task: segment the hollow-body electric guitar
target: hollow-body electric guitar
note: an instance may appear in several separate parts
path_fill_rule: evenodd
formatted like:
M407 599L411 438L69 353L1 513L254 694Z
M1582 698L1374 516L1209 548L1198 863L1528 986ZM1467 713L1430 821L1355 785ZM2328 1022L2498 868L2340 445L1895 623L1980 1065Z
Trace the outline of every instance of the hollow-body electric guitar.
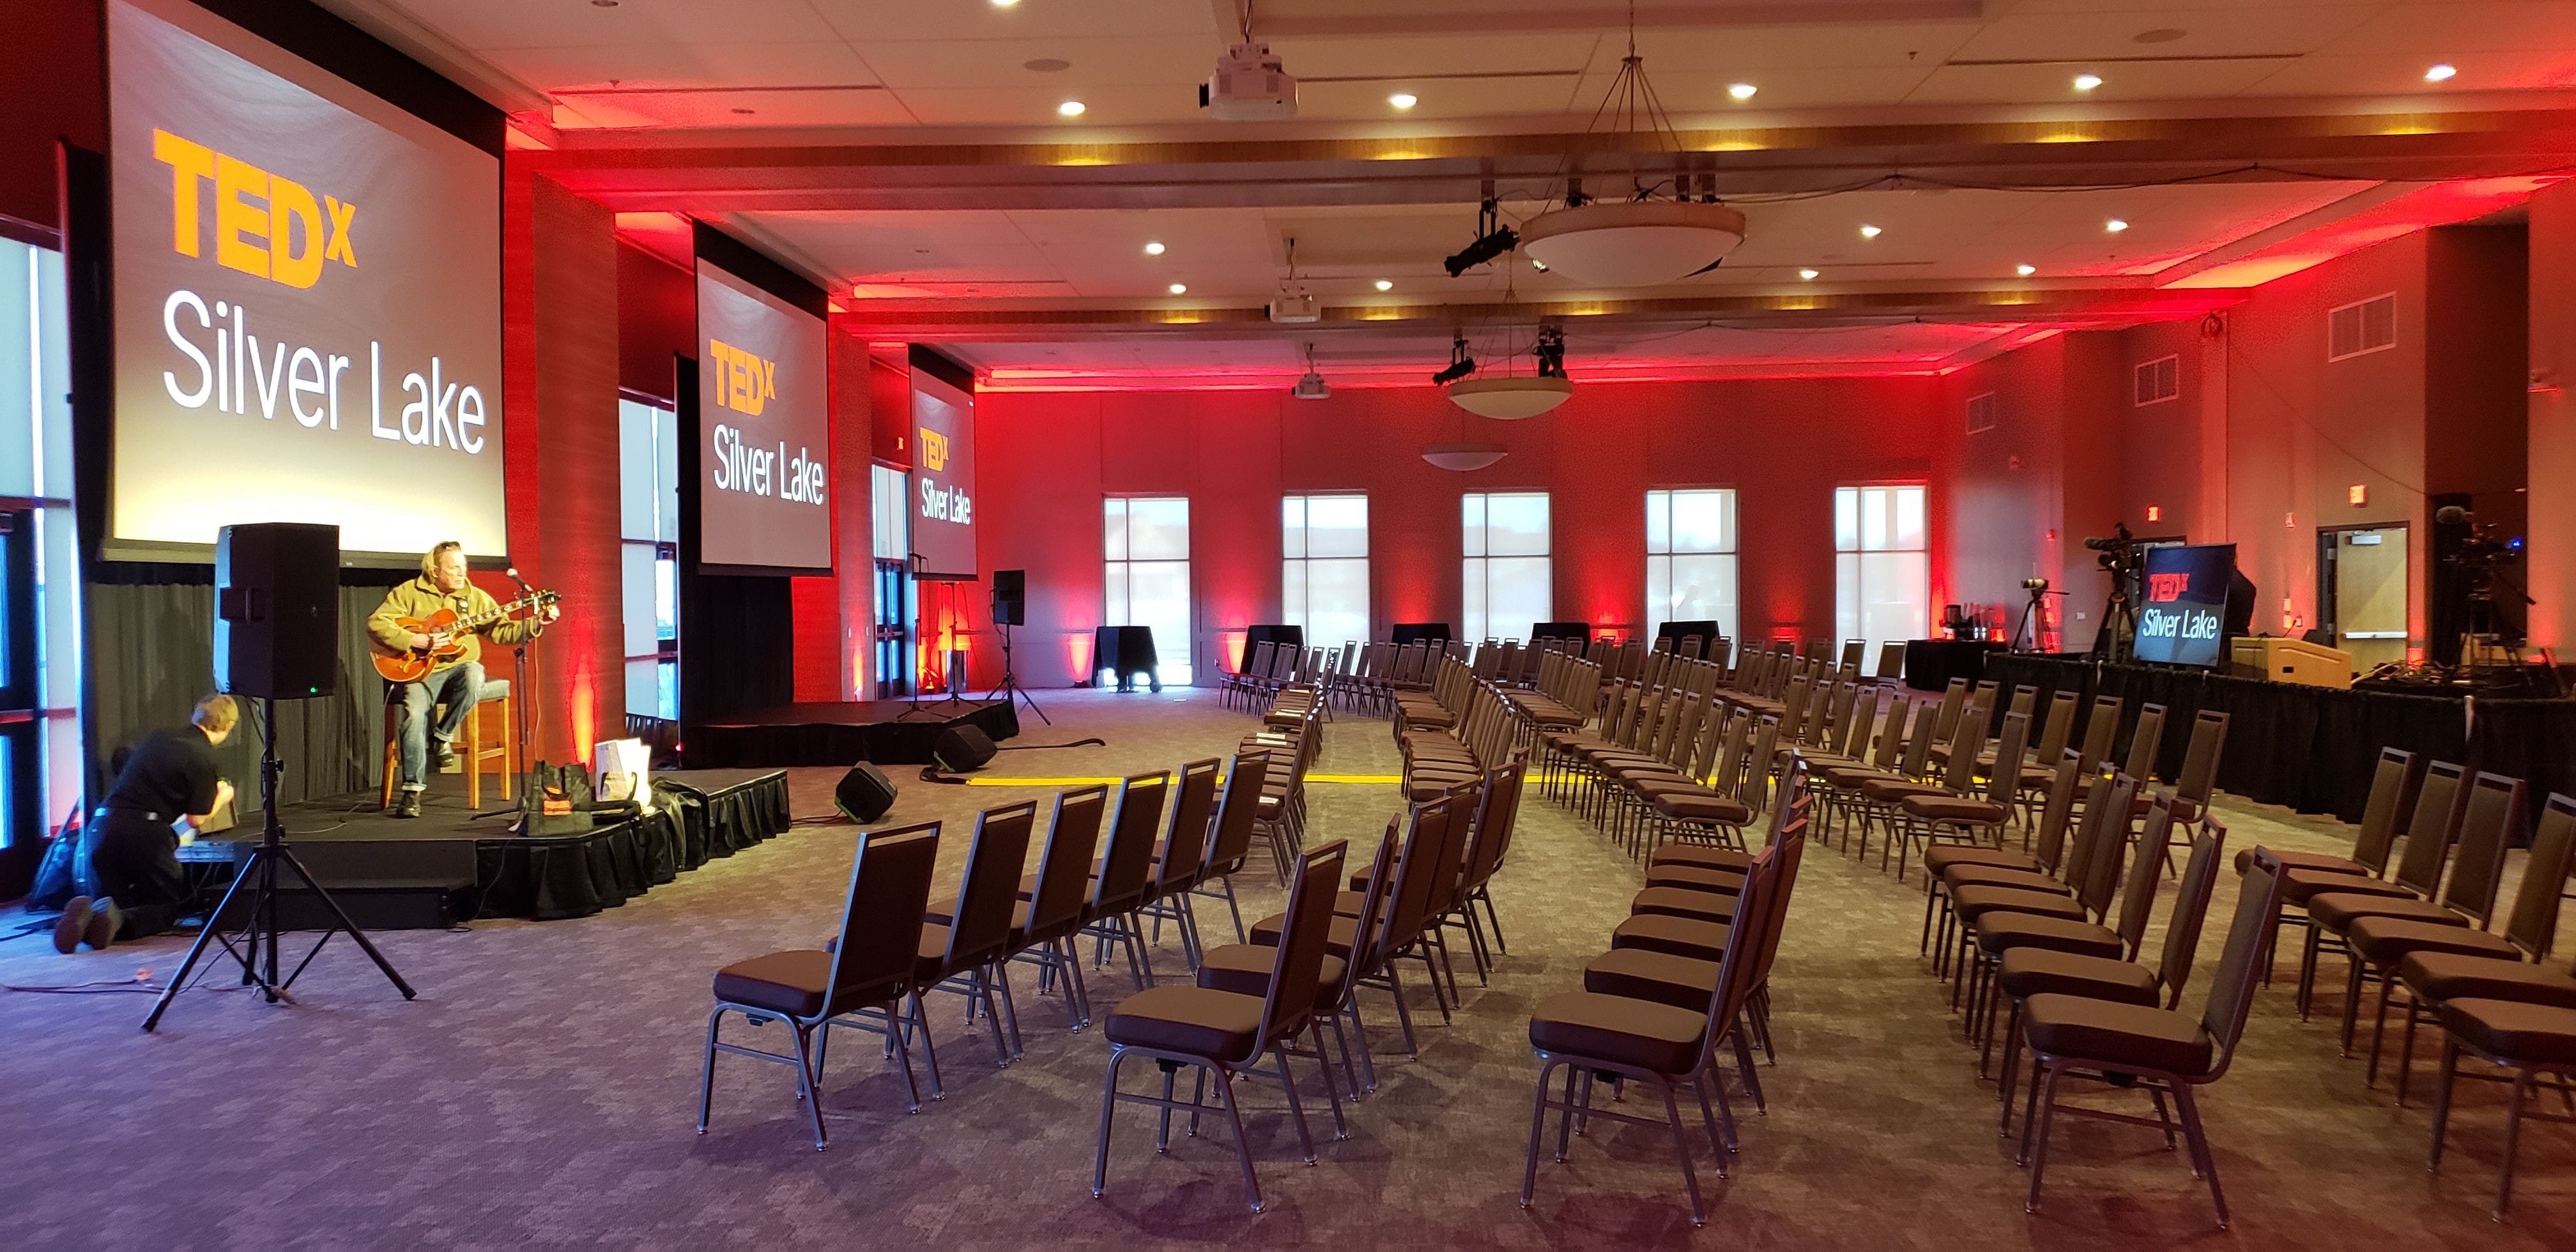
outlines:
M462 637L470 635L524 612L538 611L559 601L559 595L553 591L539 590L479 614L459 615L453 608L442 608L425 618L397 617L397 625L417 635L447 635L448 641L444 647L391 652L378 648L373 659L378 672L389 682L411 682L427 677L436 667L462 654Z

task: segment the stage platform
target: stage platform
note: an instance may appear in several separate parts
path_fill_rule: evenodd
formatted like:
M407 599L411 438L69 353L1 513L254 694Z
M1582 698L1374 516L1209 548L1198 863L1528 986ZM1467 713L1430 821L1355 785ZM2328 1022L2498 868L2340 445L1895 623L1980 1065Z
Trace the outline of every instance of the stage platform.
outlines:
M809 766L847 766L863 760L880 765L929 764L933 745L940 731L951 725L972 724L997 743L1016 736L1020 728L1012 701L953 701L923 700L793 704L771 708L687 729L684 756L693 767L714 768Z
M657 809L640 817L603 823L577 834L524 837L512 834L517 808L497 803L479 813L466 807L460 794L433 787L420 818L399 820L381 809L373 792L287 805L280 811L290 846L303 865L368 929L444 928L480 918L517 917L544 920L586 916L618 905L699 866L784 832L790 825L788 790L783 770L671 770L654 774ZM240 828L180 850L191 871L222 877L261 837L256 826ZM281 904L293 928L319 925L320 904L296 890Z

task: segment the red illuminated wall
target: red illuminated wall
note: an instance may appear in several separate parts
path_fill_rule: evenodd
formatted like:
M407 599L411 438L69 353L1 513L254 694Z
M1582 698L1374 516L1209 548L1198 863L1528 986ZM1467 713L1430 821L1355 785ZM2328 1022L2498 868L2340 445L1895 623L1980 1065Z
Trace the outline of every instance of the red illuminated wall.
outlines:
M2529 313L2527 366L2536 379L2527 395L2529 480L2543 488L2529 495L2527 590L2537 603L2530 612L2532 643L2565 651L2576 639L2576 492L2566 489L2576 478L2576 403L2566 388L2576 384L2576 183L2561 183L2535 194L2530 203L2528 269Z
M1018 634L1020 676L1050 686L1075 680L1102 612L1100 498L1107 494L1185 494L1191 498L1195 652L1202 673L1213 674L1231 632L1279 618L1279 497L1286 492L1367 491L1371 502L1372 613L1380 635L1396 620L1460 621L1460 493L1470 490L1546 490L1552 494L1556 614L1632 635L1644 622L1643 492L1654 487L1732 486L1740 493L1742 622L1747 637L1830 636L1835 622L1830 496L1839 483L1924 479L1929 471L1936 378L1891 378L1585 385L1556 413L1518 424L1467 418L1434 388L1348 389L1315 403L1271 392L983 393L978 398L979 559L983 569L1026 568L1030 625ZM1423 443L1459 440L1499 442L1513 450L1498 466L1464 475L1434 469L1418 458ZM976 681L990 681L999 659L979 647Z
M0 215L49 229L58 225L56 147L59 136L98 151L106 147L106 118L100 7L96 0L33 0L0 4L0 42L15 69L0 76Z

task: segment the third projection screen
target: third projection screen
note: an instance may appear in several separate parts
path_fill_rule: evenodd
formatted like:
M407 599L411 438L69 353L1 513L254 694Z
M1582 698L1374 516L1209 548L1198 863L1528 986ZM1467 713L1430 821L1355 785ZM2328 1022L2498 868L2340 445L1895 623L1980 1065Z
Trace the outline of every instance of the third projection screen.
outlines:
M767 569L829 570L831 543L826 347L824 320L701 258L697 267L700 493L699 559L702 564Z

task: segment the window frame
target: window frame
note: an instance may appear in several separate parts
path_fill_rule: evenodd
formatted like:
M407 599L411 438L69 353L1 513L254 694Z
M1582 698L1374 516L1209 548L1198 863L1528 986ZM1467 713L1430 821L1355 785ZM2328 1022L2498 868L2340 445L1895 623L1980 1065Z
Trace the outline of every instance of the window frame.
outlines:
M1835 556L1834 574L1836 587L1835 634L1837 639L1863 638L1872 648L1904 640L1874 636L1864 627L1870 600L1866 556L1911 555L1919 560L1922 576L1917 599L1917 621L1904 639L1929 638L1933 612L1930 571L1931 531L1928 484L1921 480L1899 479L1840 483L1835 486L1831 518ZM1887 543L1871 547L1865 525L1866 492L1917 493L1919 518L1918 547L1895 547L1894 537L1901 532L1895 518L1901 514L1901 495L1891 495ZM1855 493L1851 546L1845 546L1841 499L1846 491ZM1848 600L1844 592L1847 584L1853 589ZM1847 560L1852 574L1844 574Z
M1371 518L1366 491L1312 491L1282 494L1282 535L1281 622L1299 626L1309 647L1333 648L1347 642L1365 642L1373 630L1375 602L1370 537ZM1362 513L1360 552L1356 555L1313 556L1311 540L1300 545L1305 550L1291 554L1286 511L1292 504L1303 509L1297 534L1311 537L1312 502L1321 499L1358 500ZM1313 567L1319 563L1339 565L1355 562L1358 566L1361 601L1357 614L1362 627L1357 635L1344 638L1324 639L1313 627ZM1291 586L1302 589L1295 602L1291 601ZM1351 616L1346 607L1333 615L1341 617Z
M1726 569L1727 597L1725 610L1717 615L1721 636L1731 639L1740 638L1741 612L1741 494L1734 486L1649 487L1643 500L1646 513L1644 634L1653 639L1666 621L1689 620L1669 611L1672 563L1677 558L1722 558ZM1675 551L1672 545L1672 505L1675 495L1721 495L1725 500L1724 548ZM1654 514L1658 495L1665 498L1662 547L1659 552ZM1664 561L1664 594L1657 595L1657 561Z
M1460 502L1462 550L1461 587L1461 638L1470 642L1499 637L1492 632L1495 562L1538 562L1548 607L1532 624L1554 620L1553 551L1554 510L1551 490L1540 489L1461 492ZM1546 511L1544 550L1538 553L1492 553L1491 502L1497 498L1537 498ZM1471 543L1467 511L1469 500L1481 501L1476 536Z
M1188 494L1111 492L1102 495L1103 625L1153 624L1134 621L1132 582L1134 566L1177 566L1180 572L1185 618L1177 652L1179 673L1175 675L1170 641L1156 639L1160 679L1168 685L1191 685L1195 682L1196 606L1192 564L1194 517ZM1139 501L1177 501L1181 506L1183 555L1176 557L1109 556L1109 504L1114 501L1128 504L1119 551L1133 553L1132 502ZM1097 679L1099 657L1093 657L1093 671L1085 679ZM1123 595L1125 603L1120 605L1113 597Z

